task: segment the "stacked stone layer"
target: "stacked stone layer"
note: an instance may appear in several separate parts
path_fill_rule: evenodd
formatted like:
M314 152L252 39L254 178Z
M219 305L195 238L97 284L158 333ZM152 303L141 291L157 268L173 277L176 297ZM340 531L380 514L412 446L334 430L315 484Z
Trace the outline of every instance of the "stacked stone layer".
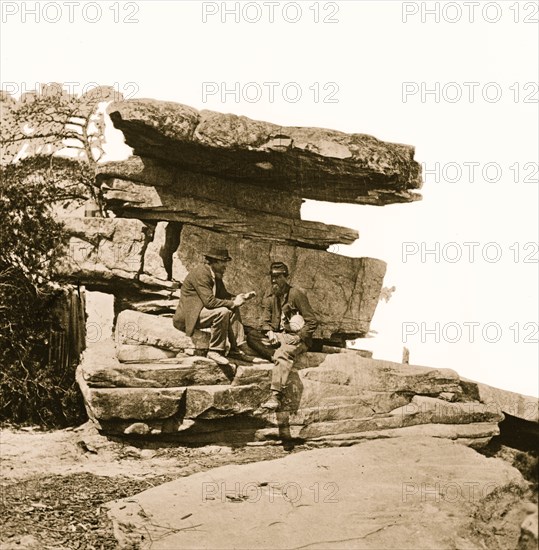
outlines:
M89 349L76 374L90 415L106 433L172 437L184 443L263 443L293 437L319 444L344 445L367 438L420 434L447 437L472 445L482 445L498 432L497 424L504 415L465 393L456 372L373 360L369 353L328 347L327 342L343 346L344 340L367 335L378 302L386 268L385 262L371 258L351 258L340 255L338 245L351 243L359 236L355 230L300 219L303 199L378 205L417 200L422 177L411 146L383 142L371 136L316 128L287 128L242 117L192 109L184 105L150 100L132 100L110 105L108 111L115 126L123 132L135 155L126 161L107 163L99 167L97 179L108 209L113 211L116 218L67 220L72 254L60 271L94 289L115 293L115 340ZM272 363L234 364L221 367L203 356L209 341L208 331L198 331L190 338L173 328L171 319L186 275L211 247L227 248L232 258L225 275L226 286L233 294L255 290L257 296L240 310L247 330L261 327L262 298L269 285L268 268L272 261L284 261L290 268L292 285L305 290L320 322L315 336L322 349L338 353L304 353L295 363L281 409L276 415L260 407L268 397Z
M208 443L239 444L252 442L269 443L285 438L308 440L315 444L347 445L364 439L410 435L428 435L453 439L472 446L481 446L499 433L498 424L504 417L496 402L484 402L470 398L471 383L463 384L455 371L447 369L434 369L371 359L365 352L342 350L338 353L304 353L295 363L284 397L282 409L276 414L260 407L269 395L272 364L262 361L253 364L240 362L222 367L204 357L192 354L200 345L173 328L170 318L159 325L147 325L143 315L132 312L122 312L116 332L116 342L111 340L89 348L77 372L77 379L82 390L89 415L106 433L149 435L171 438L184 443ZM137 357L150 357L151 351L156 359L137 362ZM158 359L157 351L168 351L171 355ZM142 353L133 353L135 348L141 348Z

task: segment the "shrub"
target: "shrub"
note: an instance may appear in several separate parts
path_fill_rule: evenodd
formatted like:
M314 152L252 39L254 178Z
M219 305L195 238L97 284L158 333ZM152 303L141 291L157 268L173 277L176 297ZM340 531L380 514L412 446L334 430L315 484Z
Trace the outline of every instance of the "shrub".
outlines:
M37 423L49 427L66 426L84 420L82 401L74 380L74 368L66 370L58 364L50 364L48 341L51 330L58 329L58 319L54 312L58 298L63 294L63 286L54 279L54 266L64 253L67 237L62 225L53 215L52 207L58 199L59 190L54 162L64 168L70 163L64 159L54 161L40 156L0 168L0 366L0 419L20 423Z

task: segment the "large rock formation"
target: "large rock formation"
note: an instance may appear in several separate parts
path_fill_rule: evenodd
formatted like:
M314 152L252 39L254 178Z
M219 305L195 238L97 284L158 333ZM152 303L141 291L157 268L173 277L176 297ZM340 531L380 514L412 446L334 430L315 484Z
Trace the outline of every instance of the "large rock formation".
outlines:
M169 437L185 443L221 442L225 443L266 442L294 438L311 441L313 445L345 445L365 439L415 434L454 439L471 446L482 446L496 433L504 414L482 397L480 389L462 383L455 371L406 365L374 360L365 353L345 350L345 340L367 335L380 296L386 264L374 258L351 258L335 254L333 244L353 242L359 235L352 229L301 220L300 210L303 199L382 205L419 199L414 190L421 187L420 166L413 158L414 147L381 142L374 137L315 128L284 128L273 124L152 100L132 100L108 106L113 124L121 130L136 155L125 161L107 163L99 167L97 180L107 207L116 217L66 220L71 235L70 258L59 270L70 278L116 295L114 339L88 349L76 374L91 418L107 433ZM227 248L233 259L224 277L228 289L234 293L256 290L258 296L241 308L247 330L260 327L263 295L269 284L268 269L272 261L285 261L291 270L291 284L305 290L320 321L315 337L318 352L305 353L295 363L281 409L276 415L260 407L268 396L272 364L262 361L221 367L204 357L209 338L208 331L196 331L191 339L172 327L172 319L186 274L203 258L204 251L215 246Z
M228 248L233 258L226 276L227 287L234 293L256 290L258 296L242 309L244 324L257 329L260 324L262 297L269 284L268 269L272 261L286 261L292 272L292 284L305 290L321 322L315 337L342 346L345 340L367 335L378 300L386 267L384 262L370 258L350 258L336 254L334 244L350 244L359 236L355 230L301 219L300 210L304 198L378 205L419 199L412 191L421 187L420 166L413 158L413 147L382 142L373 137L316 128L282 128L273 124L207 111L199 112L185 105L149 100L131 100L110 105L108 110L114 125L122 131L136 155L124 161L105 163L98 168L97 180L108 210L114 211L115 218L68 219L65 224L72 235L69 261L58 269L62 274L93 289L111 292L116 296L116 314L127 308L155 315L169 315L174 311L185 275L202 259L204 251L214 245Z

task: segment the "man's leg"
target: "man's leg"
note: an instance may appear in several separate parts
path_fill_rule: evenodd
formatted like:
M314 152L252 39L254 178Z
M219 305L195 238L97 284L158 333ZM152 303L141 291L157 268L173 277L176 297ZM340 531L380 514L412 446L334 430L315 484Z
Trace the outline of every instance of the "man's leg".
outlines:
M231 313L229 326L228 331L228 335L232 350L242 346L246 343L245 333L241 318L240 312L239 308L234 308Z
M224 355L226 348L227 337L229 330L230 320L232 311L225 307L210 309L202 308L197 326L198 327L203 328L207 328L211 327L211 334L209 347L210 351L216 351Z
M285 387L295 358L300 354L308 350L304 342L294 335L285 333L275 333L281 345L275 352L273 356L274 366L272 372L271 390L277 393L281 393Z
M294 360L299 354L304 352L308 349L305 343L296 336L292 334L280 333L275 333L276 337L282 345L274 353L273 358L274 366L272 370L271 395L267 402L262 405L262 407L274 410L279 408L281 403L282 394L286 386L291 368L292 368Z
M257 353L261 357L271 362L274 352L276 348L271 346L267 338L264 333L258 330L252 329L247 334L247 340L249 347Z

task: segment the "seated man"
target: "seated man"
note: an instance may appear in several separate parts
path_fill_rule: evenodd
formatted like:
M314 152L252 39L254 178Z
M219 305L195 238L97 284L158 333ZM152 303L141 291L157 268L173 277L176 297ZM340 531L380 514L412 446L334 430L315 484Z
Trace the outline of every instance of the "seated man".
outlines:
M205 255L205 263L197 266L187 275L181 288L180 300L173 319L173 327L185 332L189 337L193 335L195 328L206 328L211 327L211 333L209 349L207 357L222 365L230 364L226 354L228 338L232 352L244 359L249 360L243 325L240 318L239 307L251 297L251 293L234 296L227 291L223 282L223 276L230 258L226 249L211 248Z
M299 354L308 350L312 344L312 337L318 325L318 321L305 293L289 284L289 273L287 265L281 262L273 262L270 269L272 289L264 298L264 307L262 331L251 331L248 335L249 346L262 356L274 362L271 386L272 396L261 406L274 410L280 407L283 392L294 360ZM263 338L265 331L267 338Z

